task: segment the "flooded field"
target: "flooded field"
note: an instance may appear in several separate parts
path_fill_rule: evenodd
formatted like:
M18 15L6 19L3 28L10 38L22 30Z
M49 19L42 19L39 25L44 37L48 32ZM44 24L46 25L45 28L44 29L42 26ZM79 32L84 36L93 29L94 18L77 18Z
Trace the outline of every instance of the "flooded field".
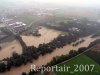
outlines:
M27 46L33 46L31 45L38 47L39 44L48 43L62 33L59 31L55 31L57 30L50 29L43 27L39 30L39 33L42 35L40 37L32 36L22 36L23 41L25 42ZM15 52L21 54L22 52L22 48L20 44L17 40L14 40L14 41L2 43L0 45L2 48L2 50L0 50L0 60L5 59L3 58L11 57L12 53Z
M22 52L22 48L20 44L17 40L15 40L11 42L8 42L0 44L0 45L2 48L0 51L0 60L5 59L3 58L11 57L12 53L15 52L21 54Z
M86 37L84 39L85 41L77 46L75 47L74 47L71 45L67 45L62 48L61 48L54 50L55 51L49 54L44 55L46 56L40 56L38 60L36 60L32 63L28 63L27 65L23 65L20 67L16 68L12 68L9 72L1 73L0 75L21 75L22 72L29 72L30 68L30 65L34 64L38 66L44 65L51 61L53 57L64 55L69 53L69 51L73 49L76 50L81 47L86 47L92 42L97 39L95 38L91 38L91 36Z
M56 30L50 29L43 27L39 30L39 33L42 35L40 37L32 36L22 36L23 41L25 42L27 46L33 46L31 45L38 47L39 44L48 43L54 39L55 38L63 32L61 32Z

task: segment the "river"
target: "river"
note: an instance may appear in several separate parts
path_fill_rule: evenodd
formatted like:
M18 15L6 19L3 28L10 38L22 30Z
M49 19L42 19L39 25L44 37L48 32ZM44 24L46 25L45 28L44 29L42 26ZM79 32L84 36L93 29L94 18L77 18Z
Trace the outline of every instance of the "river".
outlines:
M52 52L53 53L47 54L44 56L39 56L39 57L36 61L35 59L33 63L28 63L27 65L23 65L17 68L14 68L14 67L9 71L4 73L0 73L0 75L21 75L22 72L29 72L30 68L31 65L34 64L38 66L44 65L51 61L53 57L64 55L69 53L70 50L75 49L73 50L78 50L78 48L82 47L86 47L92 42L97 39L95 38L91 38L91 36L87 36L89 37L84 37L84 39L85 41L77 46L75 47L74 47L71 45L67 45L62 48L57 49Z

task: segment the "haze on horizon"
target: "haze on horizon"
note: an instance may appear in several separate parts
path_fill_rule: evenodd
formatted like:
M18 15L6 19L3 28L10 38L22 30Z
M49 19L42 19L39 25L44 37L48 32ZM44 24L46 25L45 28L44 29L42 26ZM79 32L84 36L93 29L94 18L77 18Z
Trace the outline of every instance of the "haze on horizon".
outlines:
M36 2L43 4L41 3L44 3L54 4L57 5L55 4L60 5L64 5L74 7L87 7L100 8L100 0L0 0L0 3L4 2L8 3L6 2L11 2L12 3L13 2L17 4L20 3L28 4Z

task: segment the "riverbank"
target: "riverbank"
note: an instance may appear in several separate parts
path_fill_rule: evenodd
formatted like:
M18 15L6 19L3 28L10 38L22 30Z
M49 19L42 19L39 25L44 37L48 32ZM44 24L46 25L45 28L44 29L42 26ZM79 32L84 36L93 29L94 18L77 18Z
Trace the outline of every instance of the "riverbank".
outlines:
M44 55L45 56L39 56L39 57L36 61L35 59L33 63L29 63L26 65L22 65L22 66L17 68L13 68L9 71L4 73L0 73L0 75L21 75L22 72L24 72L28 73L30 69L30 65L34 64L38 66L45 65L52 60L53 57L64 55L69 53L70 50L75 49L73 50L78 50L78 48L83 47L88 47L89 44L95 40L97 39L95 38L91 38L91 36L87 36L89 37L84 37L84 40L86 40L82 43L75 47L74 47L71 45L67 45L62 48L57 49L52 52L52 53Z

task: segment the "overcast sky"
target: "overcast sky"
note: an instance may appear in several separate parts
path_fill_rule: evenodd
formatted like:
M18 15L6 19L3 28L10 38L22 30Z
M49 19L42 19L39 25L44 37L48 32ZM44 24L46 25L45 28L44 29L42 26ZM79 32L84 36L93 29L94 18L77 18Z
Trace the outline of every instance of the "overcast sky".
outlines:
M96 7L100 6L100 0L34 0L39 2L43 2L47 3L45 2L49 3L62 4L70 6L79 6L92 7Z
M12 1L17 3L17 2L30 3L36 1L34 2L46 3L57 4L61 5L74 6L87 7L95 7L100 8L100 0L0 0L1 1Z

